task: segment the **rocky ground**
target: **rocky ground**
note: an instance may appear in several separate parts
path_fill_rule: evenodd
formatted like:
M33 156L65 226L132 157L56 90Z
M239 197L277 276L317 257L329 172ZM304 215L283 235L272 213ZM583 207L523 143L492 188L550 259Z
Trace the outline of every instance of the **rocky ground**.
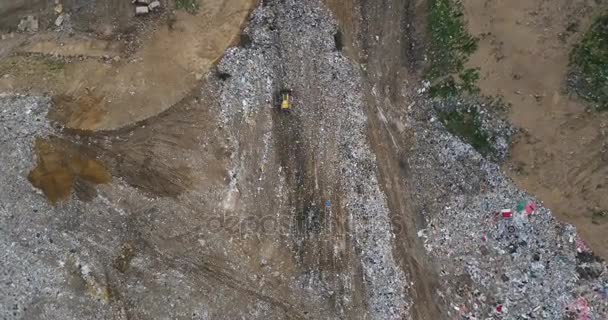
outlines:
M525 319L605 319L608 315L608 273L605 263L593 254L571 226L560 223L532 196L516 188L497 165L448 132L438 120L437 107L425 102L419 82L402 83L383 80L400 78L387 60L373 59L397 32L362 40L351 48L364 47L369 60L361 66L343 52L336 40L337 24L321 1L263 1L252 14L238 47L228 49L216 69L207 74L199 92L159 115L118 130L85 134L66 129L45 117L53 106L49 98L8 94L0 95L0 171L0 250L3 254L0 276L0 312L3 319ZM284 87L294 91L294 110L286 114L276 109L276 93ZM113 177L107 184L86 172L100 162ZM47 174L41 191L28 181L35 166ZM47 197L67 188L69 197L52 204ZM368 15L385 10L371 6L357 18L372 25ZM506 128L504 123L484 115L484 126ZM39 140L51 146L48 152L41 151ZM500 212L509 208L512 216Z

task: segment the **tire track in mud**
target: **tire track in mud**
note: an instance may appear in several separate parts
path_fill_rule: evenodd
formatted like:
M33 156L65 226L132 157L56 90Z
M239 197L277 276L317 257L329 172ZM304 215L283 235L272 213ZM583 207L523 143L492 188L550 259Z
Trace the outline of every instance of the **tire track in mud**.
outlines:
M361 266L362 272L358 277L350 274L352 281L363 283L368 317L380 319L394 319L406 317L410 302L403 292L406 286L404 275L395 262L392 252L393 243L391 234L390 213L386 204L386 197L380 190L374 156L365 135L366 128L360 75L353 64L335 50L334 35L337 30L319 1L311 1L304 4L287 0L280 7L278 28L286 30L279 39L279 46L285 49L281 63L285 64L286 73L296 92L301 95L302 105L298 109L307 142L306 150L308 154L322 155L317 161L325 165L318 165L318 170L326 170L327 187L336 189L345 203L345 212L348 218L349 250L354 250L355 260L349 261L352 267ZM295 191L302 186L296 184ZM312 163L313 169L318 164ZM302 181L306 185L311 183ZM305 203L300 205L305 208Z
M280 165L283 170L287 184L291 186L289 193L289 205L295 210L293 219L292 228L296 242L297 260L301 266L311 266L315 264L315 260L310 241L320 233L322 215L320 209L316 203L319 196L315 187L315 182L310 170L315 167L314 157L309 157L310 153L304 145L301 135L303 128L298 115L293 112L284 112L273 109L274 140Z
M305 100L324 96L322 90L318 90L314 80L319 71L316 63L304 65L303 60L293 60L293 51L298 49L290 45L289 36L284 33L285 21L271 21L270 28L276 30L274 40L279 63L275 67L275 90L289 89L286 84L297 90L293 92L296 110L288 112L281 111L278 105L273 108L273 139L281 168L287 184L291 186L289 190L289 206L294 210L292 220L292 237L295 242L296 258L308 281L338 289L345 295L344 285L338 275L348 269L344 266L349 263L348 254L344 248L348 237L346 213L341 209L341 195L333 190L340 190L336 183L322 174L327 171L323 164L332 162L327 152L323 153L318 130L323 131L319 115L303 112L300 107L311 103ZM276 16L282 15L281 6L286 5L284 1L264 1L264 6L270 6ZM311 123L315 123L315 116L318 126L311 128ZM337 303L336 309L345 309ZM297 82L302 77L308 81Z
M249 120L259 116L259 112L274 112L271 116L271 138L280 174L284 179L287 191L284 209L292 222L290 235L286 238L292 245L296 266L293 285L311 290L322 299L336 302L328 309L331 316L355 318L392 319L407 318L411 301L405 293L408 283L393 254L394 243L386 197L380 188L376 160L366 135L367 126L360 73L352 62L337 51L334 36L338 30L319 0L305 1L286 0L267 2L256 10L246 31L252 41L246 48L229 51L219 68L237 76L227 80L222 99L228 107L221 110L226 116L226 123L236 126L235 140L251 138L238 135L254 123ZM284 86L294 91L295 109L287 114L255 107L267 105L270 97ZM324 200L331 200L330 210L324 209ZM234 143L236 152L240 149L239 143ZM341 231L330 230L334 227L341 227Z
M253 286L248 284L244 280L240 280L238 276L231 274L231 271L212 262L206 261L196 262L184 257L177 257L161 252L151 246L152 254L162 261L162 263L170 267L171 269L180 270L187 274L200 274L203 278L215 281L219 284L228 288L234 291L268 303L274 307L283 311L288 319L307 319L304 315L288 302L274 296L262 293Z
M293 214L290 223L296 258L298 265L311 281L326 281L336 284L337 274L347 269L343 266L349 262L346 252L335 248L343 248L346 241L346 218L341 208L341 202L338 195L334 195L329 191L333 188L323 176L319 176L323 169L319 161L315 146L310 146L302 135L305 131L300 116L293 112L288 113L273 109L273 131L275 147L283 175L289 188L288 202Z
M414 197L409 188L408 180L412 177L408 172L407 151L411 143L406 133L395 129L394 123L399 121L402 115L403 107L410 104L402 94L403 87L417 80L416 74L423 63L423 52L420 40L424 32L419 26L425 26L425 1L409 1L392 0L378 1L346 0L347 4L329 0L323 0L335 11L341 12L343 6L355 8L350 14L339 16L342 28L353 31L353 37L347 46L355 49L353 55L358 56L366 64L362 75L365 86L365 104L368 121L368 134L377 162L382 191L386 194L395 236L395 255L399 262L400 267L412 277L414 284L409 292L413 299L412 312L413 319L441 319L439 305L436 301L435 290L437 283L437 278L416 235L417 229L423 223L414 208Z

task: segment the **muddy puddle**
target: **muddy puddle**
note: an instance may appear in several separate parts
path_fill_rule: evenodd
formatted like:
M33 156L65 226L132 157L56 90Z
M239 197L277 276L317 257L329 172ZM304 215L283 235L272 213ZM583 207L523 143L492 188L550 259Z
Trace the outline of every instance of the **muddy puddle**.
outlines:
M42 190L50 202L54 204L68 199L73 191L76 191L76 195L82 200L88 201L92 199L96 194L94 185L109 183L112 179L111 174L101 162L82 152L74 145L67 141L56 138L44 139L39 138L35 142L34 146L37 157L37 165L30 173L28 177L29 181L36 187Z

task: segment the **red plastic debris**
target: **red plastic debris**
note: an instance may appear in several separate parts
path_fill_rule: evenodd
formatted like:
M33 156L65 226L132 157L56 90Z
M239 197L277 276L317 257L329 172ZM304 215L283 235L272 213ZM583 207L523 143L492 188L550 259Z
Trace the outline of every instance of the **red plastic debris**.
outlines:
M499 313L503 312L502 311L503 306L502 305L498 305L496 308L496 311Z
M568 309L574 311L576 316L576 320L591 320L591 310L589 306L588 302L585 298L581 297L580 297L568 306Z
M525 211L527 216L528 215L533 214L536 210L536 204L534 202L529 202L525 207Z
M504 219L508 219L513 217L513 214L511 210L509 209L505 209L501 211L502 215L502 216Z
M487 239L485 235L482 236L482 241L484 241L484 243Z
M584 252L590 252L591 250L590 248L584 240L578 236L577 236L575 240L575 247L576 245L577 252L581 253Z

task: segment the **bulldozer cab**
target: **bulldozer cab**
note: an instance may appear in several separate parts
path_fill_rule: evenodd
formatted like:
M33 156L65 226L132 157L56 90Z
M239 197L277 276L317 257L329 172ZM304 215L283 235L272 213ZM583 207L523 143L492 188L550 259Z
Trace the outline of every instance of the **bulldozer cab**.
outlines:
M290 111L292 107L292 101L291 90L289 90L283 89L285 90L281 90L279 95L280 97L280 109L283 111Z

